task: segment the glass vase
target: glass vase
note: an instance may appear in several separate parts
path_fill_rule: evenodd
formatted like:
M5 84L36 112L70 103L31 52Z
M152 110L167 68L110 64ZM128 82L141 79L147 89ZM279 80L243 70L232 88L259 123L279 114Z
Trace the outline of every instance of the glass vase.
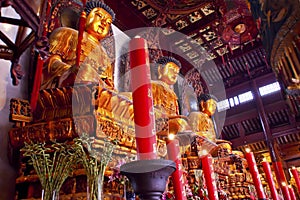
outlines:
M103 188L104 174L100 174L98 177L88 178L87 183L87 200L102 200L103 198Z
M43 189L42 192L41 200L59 200L59 192L55 191L57 190L52 191L45 189Z

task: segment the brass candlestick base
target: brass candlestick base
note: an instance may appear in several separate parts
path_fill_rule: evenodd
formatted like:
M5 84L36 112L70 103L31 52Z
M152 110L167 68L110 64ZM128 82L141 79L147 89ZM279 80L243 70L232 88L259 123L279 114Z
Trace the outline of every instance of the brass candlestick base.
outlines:
M145 200L160 200L161 196L165 190L168 177L175 171L176 167L175 163L170 160L166 160L157 159L153 160L139 160L124 164L120 168L121 175L125 175L129 179L136 194L139 195L140 199Z

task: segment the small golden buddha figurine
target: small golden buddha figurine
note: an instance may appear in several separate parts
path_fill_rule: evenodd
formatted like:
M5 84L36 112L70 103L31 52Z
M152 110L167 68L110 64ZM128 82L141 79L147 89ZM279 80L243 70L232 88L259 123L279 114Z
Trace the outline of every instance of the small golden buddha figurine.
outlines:
M211 118L214 113L215 113L217 105L217 102L215 97L211 95L207 94L203 94L198 97L199 106L201 112L191 112L189 116L188 115L189 120L192 130L198 134L199 135L204 137L213 142L216 142L216 135L213 122Z
M50 56L46 66L43 68L43 79L41 89L73 85L76 78L76 82L98 82L102 80L108 87L113 87L113 75L111 63L106 52L99 42L108 35L112 23L115 17L115 15L111 8L102 2L94 0L87 2L85 10L87 17L81 45L80 66L76 66L76 51L78 40L78 31L67 27L61 27L54 30L50 36L49 40L50 44Z
M186 120L179 115L179 110L178 99L176 94L173 90L173 85L177 82L179 71L180 73L181 64L178 60L172 57L168 56L164 56L160 58L155 62L159 65L157 69L158 80L152 81L153 105L154 103L155 108L159 110L163 115L169 117L169 133L175 134L186 129L188 125Z

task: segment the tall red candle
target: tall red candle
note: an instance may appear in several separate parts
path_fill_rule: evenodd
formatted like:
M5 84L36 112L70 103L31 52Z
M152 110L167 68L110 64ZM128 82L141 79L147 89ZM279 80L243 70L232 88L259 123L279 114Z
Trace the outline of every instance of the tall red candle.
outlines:
M292 200L297 200L293 187L290 185L289 184L288 188L291 199Z
M290 193L287 185L286 182L282 182L281 185L281 190L284 197L284 200L291 200Z
M176 139L172 139L174 140L167 140L167 145L168 159L173 160L176 164L176 169L172 174L172 179L174 187L175 199L178 200L186 200L186 194L184 188L184 179L182 169L181 156L179 146L179 141Z
M266 197L266 196L263 189L262 183L260 178L259 173L254 156L253 152L246 152L245 155L246 159L248 163L249 170L252 177L255 188L259 199L265 199Z
M30 101L30 105L33 112L36 108L39 95L40 88L42 79L42 74L44 62L44 61L39 53L37 60L36 67L36 69L34 79L34 83ZM46 12L42 12L42 17L39 19L48 19L50 15L51 7L51 0L47 0L49 1L44 1L43 9L47 11ZM43 23L43 27L42 38L46 38L47 37L48 29L48 25L47 20L43 21L40 21Z
M298 172L296 168L294 167L293 166L291 170L290 168L290 170L295 180L299 194L300 194L300 181Z
M286 185L287 182L282 165L282 163L280 162L273 162L274 169L278 184L279 183L283 183L279 185L281 186L280 187L285 200L290 200L290 197L288 189Z
M83 37L86 21L86 12L83 10L81 13L81 15L79 19L78 37L78 41L76 51L76 66L78 67L80 63L81 49L83 48L81 48ZM83 6L81 7L85 8L86 4L86 0L82 0L82 1Z
M207 155L201 158L202 164L202 168L204 175L205 181L207 188L208 192L209 200L218 200L218 195L217 188L214 175L213 163L213 159L210 154Z
M137 155L139 159L145 160L150 159L157 159L156 150L156 138L155 121L154 114L152 93L150 72L149 55L146 40L142 38L133 38L129 44L129 50L131 74L131 82L134 111L135 132L136 136Z
M252 192L250 195L250 199L253 200L255 200L255 196Z
M272 199L277 200L279 200L279 198L276 188L272 173L270 165L267 161L263 161L262 163L263 169L265 173L266 177L270 190L272 198Z

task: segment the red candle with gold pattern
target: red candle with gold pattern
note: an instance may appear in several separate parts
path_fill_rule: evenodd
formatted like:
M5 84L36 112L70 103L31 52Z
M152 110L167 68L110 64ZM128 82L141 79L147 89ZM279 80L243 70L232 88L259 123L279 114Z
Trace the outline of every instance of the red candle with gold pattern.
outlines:
M298 190L298 191L300 195L300 181L298 172L296 168L294 167L293 166L291 170L290 168L290 170L295 180Z
M151 83L150 67L149 60L149 55L146 40L142 38L133 38L129 43L131 76L132 98L133 98L134 114L135 129L136 139L137 153L138 159L146 160L149 159L157 159L156 150L156 136L155 123L153 103Z
M211 155L209 154L201 158L202 164L202 168L204 175L205 181L207 188L208 192L209 200L218 200L218 195L217 188L214 175L213 163L213 159Z
M279 198L276 188L272 173L270 165L267 161L263 161L262 163L263 169L265 173L266 177L270 190L272 198L272 199L277 200L279 200Z
M251 151L248 149L246 149L245 157L248 163L249 170L252 177L255 188L259 199L265 199L266 197L266 196L264 192L262 184L259 173L256 163L255 158L253 152L249 152Z
M176 139L172 139L174 140L167 140L167 146L168 158L169 160L173 160L176 164L176 169L172 174L172 179L174 188L175 198L177 200L186 200L186 194L184 188L184 179L182 169L181 156L179 146L179 141Z

